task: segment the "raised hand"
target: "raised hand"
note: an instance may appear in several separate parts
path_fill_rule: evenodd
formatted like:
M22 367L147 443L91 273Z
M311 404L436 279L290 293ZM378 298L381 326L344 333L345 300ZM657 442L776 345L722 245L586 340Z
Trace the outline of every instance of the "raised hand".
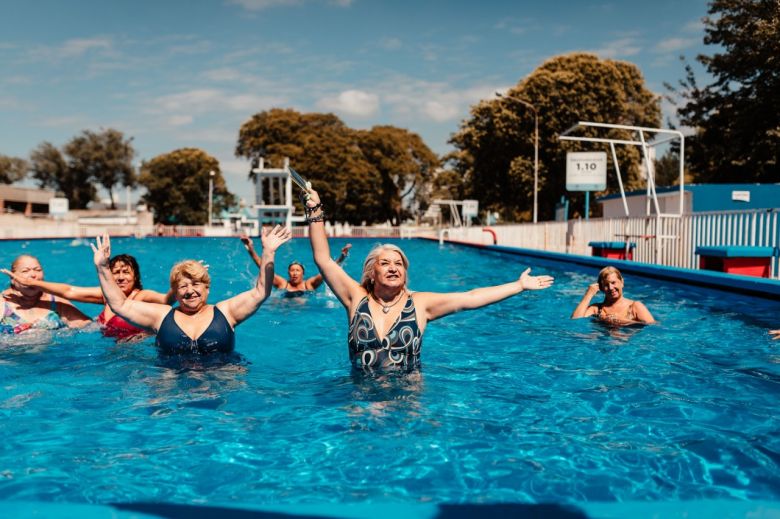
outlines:
M93 258L94 264L98 267L108 267L111 253L110 238L107 232L105 232L102 237L97 235L96 240L96 245L90 244L94 254Z
M263 247L263 251L274 252L284 243L291 239L292 233L289 228L277 225L271 229L264 229L261 233L261 240Z
M3 268L4 269L0 269L0 272L9 276L12 280L18 284L22 285L26 285L25 281L27 281L26 279L19 276L7 269Z
M251 252L253 249L253 244L252 240L247 234L243 233L239 236L239 237L246 250Z
M351 243L347 243L341 250L341 255L344 257L348 256L350 250L352 246Z
M315 207L321 203L320 197L316 191L311 188L309 188L301 198L305 206L312 208Z
M530 276L531 269L527 268L521 275L519 279L521 285L524 290L539 290L548 288L554 283L554 278L548 275L534 276Z

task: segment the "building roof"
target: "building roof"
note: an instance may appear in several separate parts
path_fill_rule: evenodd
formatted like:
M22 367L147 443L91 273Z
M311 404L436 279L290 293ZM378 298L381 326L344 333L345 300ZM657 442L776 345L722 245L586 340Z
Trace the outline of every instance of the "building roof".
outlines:
M9 185L0 185L0 200L15 202L28 202L36 204L48 204L50 199L56 196L56 191L37 188L28 188Z
M692 194L693 201L692 212L698 212L753 209L764 209L780 207L780 184L689 184L684 186L684 191ZM656 188L656 192L659 196L670 195L675 195L679 193L679 186L665 186ZM620 199L622 195L618 193L596 198L597 203L615 199ZM626 193L626 197L639 196L646 196L646 189Z

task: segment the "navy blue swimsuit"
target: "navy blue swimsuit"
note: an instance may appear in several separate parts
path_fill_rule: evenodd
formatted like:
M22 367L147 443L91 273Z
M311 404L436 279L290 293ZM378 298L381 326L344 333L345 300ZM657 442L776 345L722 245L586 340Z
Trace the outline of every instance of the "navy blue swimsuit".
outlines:
M161 353L168 355L187 354L194 354L229 353L234 350L235 334L233 329L224 315L215 305L213 309L214 314L211 322L205 331L196 339L192 339L179 327L174 318L175 309L171 309L162 322L157 333L156 344Z
M422 337L416 318L416 312L413 300L410 294L398 318L383 340L379 341L369 307L368 296L364 297L359 304L350 324L348 336L349 355L354 368L366 371L399 369L406 371L414 370L420 366L420 356Z

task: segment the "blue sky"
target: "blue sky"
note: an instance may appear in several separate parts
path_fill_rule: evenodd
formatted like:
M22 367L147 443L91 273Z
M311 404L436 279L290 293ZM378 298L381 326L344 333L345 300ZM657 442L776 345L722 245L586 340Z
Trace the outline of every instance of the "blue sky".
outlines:
M574 51L591 51L602 57L628 61L640 66L650 90L662 94L664 81L674 83L685 75L679 55L693 62L696 54L713 52L703 45L705 0L607 1L539 1L219 0L205 1L100 0L3 1L0 35L0 154L23 157L44 140L59 147L85 129L115 128L134 138L139 162L181 147L199 147L218 159L231 191L250 201L253 189L247 179L248 163L233 156L239 128L253 114L279 106L305 112L334 112L351 127L363 128L385 123L416 131L437 154L450 150L447 141L476 102L514 85L550 57Z

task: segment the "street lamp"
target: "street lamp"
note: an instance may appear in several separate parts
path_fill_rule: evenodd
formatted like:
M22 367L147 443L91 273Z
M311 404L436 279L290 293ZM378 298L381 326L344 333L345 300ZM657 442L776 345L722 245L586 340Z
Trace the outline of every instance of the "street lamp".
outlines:
M496 91L496 95L500 98L510 99L518 102L522 104L533 111L535 123L534 138L534 190L533 213L533 223L537 223L538 215L538 147L539 143L538 124L538 112L535 106L523 99L514 96L504 95Z
M208 226L211 227L212 225L212 211L213 189L213 180L215 175L215 171L211 170L209 173L209 194L208 217Z

